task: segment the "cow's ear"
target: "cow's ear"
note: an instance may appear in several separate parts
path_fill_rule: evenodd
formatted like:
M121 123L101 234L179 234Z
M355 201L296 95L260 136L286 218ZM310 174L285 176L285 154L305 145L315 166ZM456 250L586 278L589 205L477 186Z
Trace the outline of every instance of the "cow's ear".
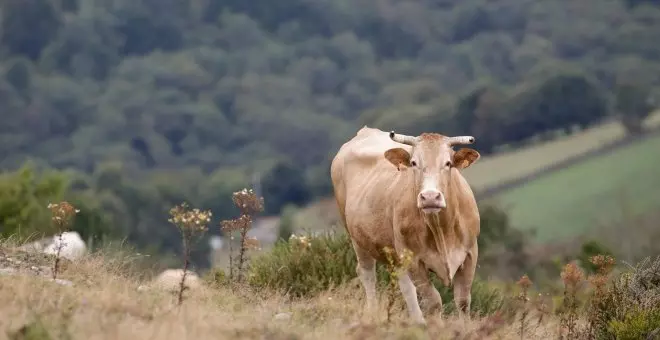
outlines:
M475 150L470 148L463 148L454 153L453 160L454 167L460 169L464 169L475 163L480 157L480 153Z
M410 167L410 155L407 151L402 148L393 148L386 151L384 155L387 160L397 167L398 170L401 170L401 166Z

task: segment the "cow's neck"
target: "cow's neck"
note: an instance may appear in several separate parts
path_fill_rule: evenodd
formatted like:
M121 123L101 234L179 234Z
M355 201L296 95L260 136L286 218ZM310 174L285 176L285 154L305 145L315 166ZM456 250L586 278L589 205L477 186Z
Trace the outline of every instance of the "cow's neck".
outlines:
M447 208L436 214L428 215L424 214L421 209L418 209L420 216L423 220L429 233L433 240L433 245L439 255L442 259L445 275L441 275L450 281L454 271L449 267L452 267L449 261L453 257L449 255L459 250L457 247L461 247L463 236L457 223L458 213L460 208L458 198L456 192L457 189L453 182L453 178L450 178L444 191Z

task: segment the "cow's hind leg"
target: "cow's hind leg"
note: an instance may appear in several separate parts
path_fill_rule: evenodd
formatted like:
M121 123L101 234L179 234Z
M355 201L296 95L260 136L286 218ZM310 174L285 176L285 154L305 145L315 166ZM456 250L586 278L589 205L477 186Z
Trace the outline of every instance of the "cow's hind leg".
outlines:
M433 285L429 277L429 274L424 264L420 261L415 266L411 267L411 271L410 271L412 279L420 293L422 297L422 305L425 311L430 314L442 312L442 298L438 291Z
M457 271L454 278L454 298L459 315L464 316L469 316L471 301L471 289L475 274L478 255L478 247L476 243L468 253L461 267Z
M366 299L366 308L368 313L372 315L375 310L376 304L376 260L354 242L352 242L356 255L358 264L356 270L358 276L365 291Z

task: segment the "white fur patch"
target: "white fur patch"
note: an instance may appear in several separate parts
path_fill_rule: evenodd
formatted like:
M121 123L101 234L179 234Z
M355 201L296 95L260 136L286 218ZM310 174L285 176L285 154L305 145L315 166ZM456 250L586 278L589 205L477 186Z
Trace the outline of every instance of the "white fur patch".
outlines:
M466 259L467 255L467 249L455 248L448 251L446 259L449 271L449 274L452 280L456 272Z

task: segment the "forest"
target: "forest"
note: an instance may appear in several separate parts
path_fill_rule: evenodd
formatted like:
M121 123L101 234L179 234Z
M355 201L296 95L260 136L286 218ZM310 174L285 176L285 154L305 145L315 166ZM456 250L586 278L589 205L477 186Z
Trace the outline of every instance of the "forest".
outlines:
M512 0L253 0L0 0L0 234L46 232L49 219L46 204L65 198L82 210L73 227L85 238L98 243L122 238L147 252L180 252L177 230L167 224L166 211L182 201L213 211L217 220L236 216L230 193L259 181L267 215L278 215L286 204L303 205L331 194L328 166L338 147L364 125L411 134L426 132L475 135L479 152L487 155L535 141L557 138L608 120L619 120L630 134L642 134L641 123L660 100L660 2L649 0L516 1ZM203 267L205 256L196 256ZM220 234L219 226L209 234Z

